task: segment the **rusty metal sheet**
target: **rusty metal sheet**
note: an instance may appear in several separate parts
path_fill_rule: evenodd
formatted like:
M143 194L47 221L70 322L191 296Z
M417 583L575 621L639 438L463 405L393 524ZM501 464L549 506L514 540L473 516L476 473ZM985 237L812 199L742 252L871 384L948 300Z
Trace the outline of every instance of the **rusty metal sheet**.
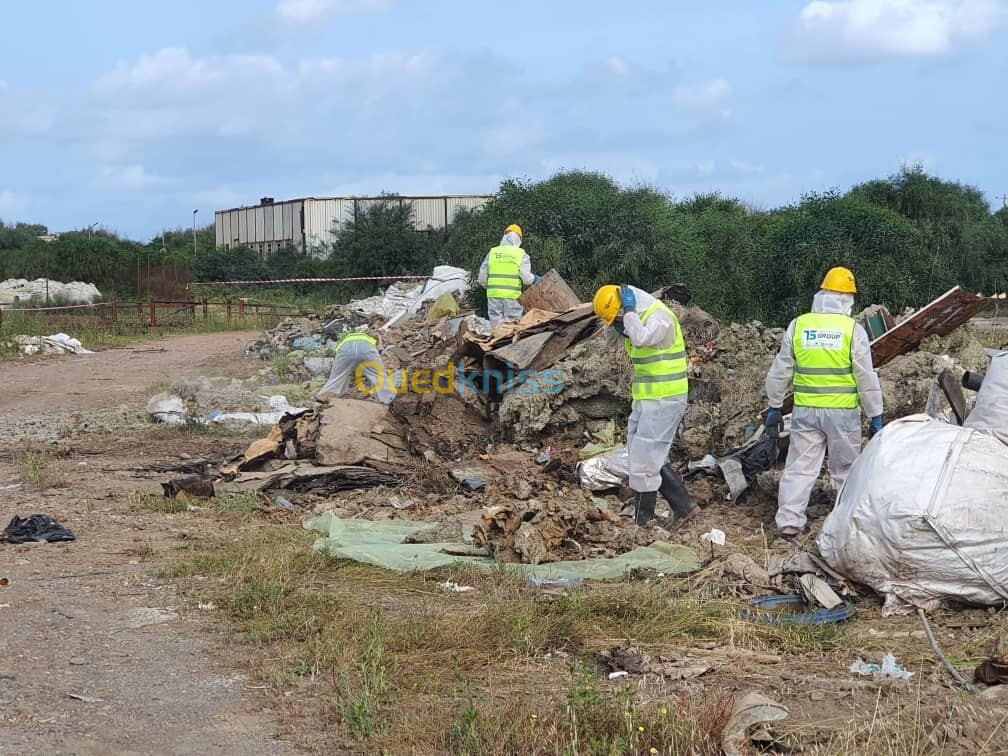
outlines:
M976 314L989 305L991 300L965 290L958 286L947 292L896 325L890 330L871 342L873 365L877 368L897 357L913 350L926 338L933 335L945 336L967 322Z

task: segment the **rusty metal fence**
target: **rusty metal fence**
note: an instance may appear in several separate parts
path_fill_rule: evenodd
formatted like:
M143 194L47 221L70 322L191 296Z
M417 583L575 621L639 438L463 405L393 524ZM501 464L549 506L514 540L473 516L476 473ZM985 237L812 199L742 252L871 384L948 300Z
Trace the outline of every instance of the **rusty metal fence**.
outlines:
M110 301L95 304L25 308L0 308L0 329L4 324L4 319L19 316L44 318L47 324L64 330L82 327L114 329L120 327L159 328L188 327L199 321L233 322L237 324L251 320L268 320L300 313L300 308L294 306L254 301L242 298L213 301L206 299L155 299L120 302L114 298Z

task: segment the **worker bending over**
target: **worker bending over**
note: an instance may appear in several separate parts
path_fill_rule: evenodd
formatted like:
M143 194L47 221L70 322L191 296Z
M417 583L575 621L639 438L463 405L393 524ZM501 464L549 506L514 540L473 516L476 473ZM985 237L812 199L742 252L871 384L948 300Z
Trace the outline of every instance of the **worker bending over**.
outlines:
M767 431L775 434L782 424L782 406L792 381L794 388L794 409L791 421L789 450L785 470L780 482L776 523L779 534L789 539L807 529L806 509L827 452L830 476L839 491L861 449L861 411L871 418L869 438L881 430L883 408L881 388L873 367L869 338L863 327L851 317L856 287L852 271L837 266L829 271L813 301L812 312L801 316L791 322L766 380L766 390L770 407L766 420Z
M679 525L697 514L700 510L692 501L680 476L668 462L669 452L687 407L688 383L688 361L682 329L674 313L663 303L646 292L633 286L605 285L598 290L593 301L594 311L607 326L606 340L616 344L621 336L633 364L634 374L631 390L632 408L627 431L627 446L629 461L629 483L634 493L634 517L637 524L644 525L654 517L658 491L668 502Z
M341 395L346 393L351 381L360 381L358 388L379 401L388 404L394 398L395 394L386 383L392 380L386 373L378 348L377 340L363 331L356 331L345 335L337 345L328 381L323 386L316 395L316 399L323 399L328 395Z
M515 223L507 227L499 245L491 249L484 259L478 273L478 283L486 289L488 301L488 315L492 328L496 328L499 324L518 321L524 315L523 306L517 301L523 291L523 287L539 281L541 277L532 273L530 257L521 247L523 238L522 229Z

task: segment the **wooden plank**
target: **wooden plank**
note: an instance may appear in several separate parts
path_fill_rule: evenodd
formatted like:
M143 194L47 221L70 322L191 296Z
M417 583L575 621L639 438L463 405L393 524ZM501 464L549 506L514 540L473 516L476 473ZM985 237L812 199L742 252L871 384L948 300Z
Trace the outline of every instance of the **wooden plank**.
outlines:
M871 342L871 349L874 368L879 368L897 357L916 349L923 340L932 335L945 336L967 322L975 315L991 304L993 299L974 294L956 286L914 313ZM789 395L784 401L783 412L790 412L793 405L793 396Z
M893 359L914 349L926 338L932 335L945 336L968 321L976 314L989 305L990 299L968 292L956 286L896 325L871 343L873 362L876 369Z
M964 422L966 418L966 403L961 384L956 378L952 370L945 368L938 377L938 383L947 398L955 416L956 424L961 426Z
M559 313L565 312L580 305L581 301L555 269L552 269L538 282L527 288L518 300L526 311L534 308Z

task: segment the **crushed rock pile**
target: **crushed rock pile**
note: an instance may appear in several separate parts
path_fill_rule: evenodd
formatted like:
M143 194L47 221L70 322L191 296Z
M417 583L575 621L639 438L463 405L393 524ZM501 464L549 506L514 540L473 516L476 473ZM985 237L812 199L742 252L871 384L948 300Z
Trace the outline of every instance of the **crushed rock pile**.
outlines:
M986 371L989 361L983 346L977 338L975 329L969 326L963 326L946 337L932 336L922 341L917 350L898 357L878 369L883 395L884 410L887 420L923 412L926 406L937 376L946 368L952 369L959 380L965 371Z

